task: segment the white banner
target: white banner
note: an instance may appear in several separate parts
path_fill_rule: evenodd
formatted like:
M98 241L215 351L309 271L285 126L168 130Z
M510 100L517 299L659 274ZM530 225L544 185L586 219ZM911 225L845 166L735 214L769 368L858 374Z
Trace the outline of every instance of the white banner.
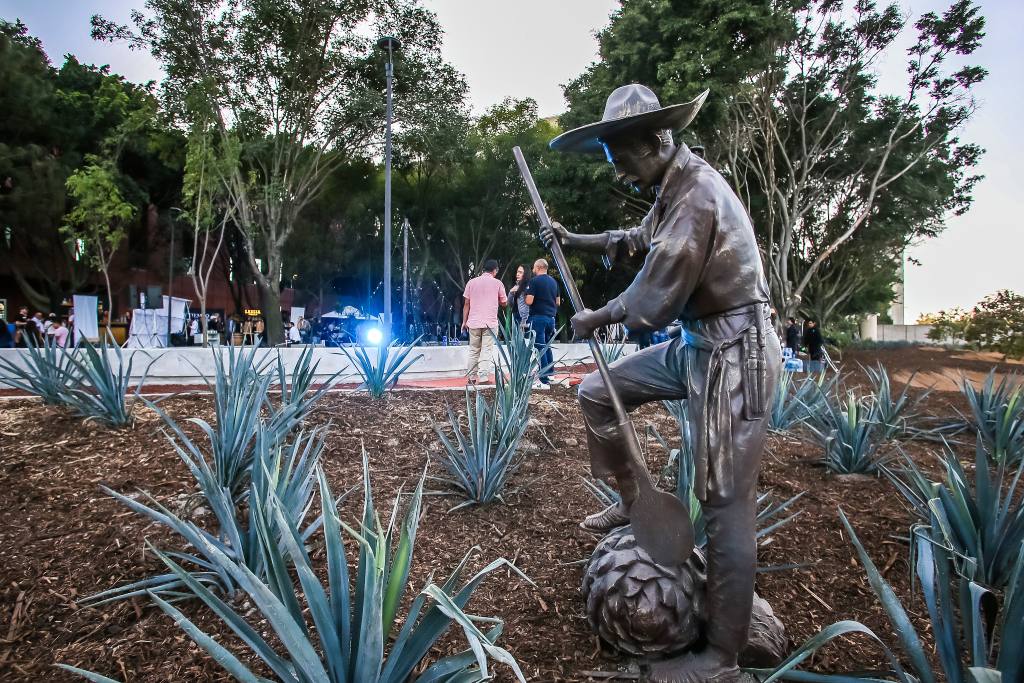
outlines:
M84 340L95 342L99 340L98 319L98 297L87 295L73 295L74 319L74 334L75 342L79 343Z
M300 307L292 306L290 310L290 320L293 324L297 324L298 320L304 316L304 307Z

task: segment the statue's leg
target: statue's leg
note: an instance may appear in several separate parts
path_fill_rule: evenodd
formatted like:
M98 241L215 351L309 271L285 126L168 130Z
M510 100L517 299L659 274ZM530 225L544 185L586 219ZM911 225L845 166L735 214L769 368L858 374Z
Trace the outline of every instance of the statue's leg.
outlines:
M738 381L730 381L731 450L732 464L732 491L727 497L710 491L702 507L707 526L708 543L706 548L708 563L706 590L706 647L701 651L652 665L649 680L655 683L698 683L704 681L731 683L742 680L737 663L739 654L746 642L752 607L757 558L756 537L756 485L768 424L767 419L745 420L742 388ZM767 377L766 386L767 396L773 397L782 355L772 332L766 349ZM736 359L730 361L733 369L740 367Z
M628 509L636 495L636 485L628 465L627 450L604 382L599 373L593 372L586 377L579 387L579 399L585 419L593 476L605 480L614 477L622 497L622 503L587 518L582 526L589 530L601 533L628 522ZM680 340L675 340L652 346L620 359L609 366L611 380L627 409L632 410L646 402L683 398L687 397L687 386Z

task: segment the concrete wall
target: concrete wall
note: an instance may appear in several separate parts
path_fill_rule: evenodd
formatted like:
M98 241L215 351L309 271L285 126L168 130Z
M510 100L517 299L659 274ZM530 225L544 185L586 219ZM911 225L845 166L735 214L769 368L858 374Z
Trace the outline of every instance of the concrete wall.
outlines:
M209 349L184 347L174 347L162 349L121 349L125 364L131 363L131 376L136 382L145 374L148 385L189 385L202 384L205 378L212 378L215 374L214 353L228 354L227 347L213 347ZM463 346L423 346L414 351L412 355L424 354L402 377L404 381L462 377L465 373L469 347ZM318 363L316 378L322 380L339 371L357 381L357 371L340 349L316 347L313 363ZM588 345L580 343L552 345L556 367L564 368L593 362ZM257 355L258 361L267 358L275 358L279 352L286 371L290 371L298 360L303 348L261 349ZM28 350L19 349L0 349L0 358L23 368L27 363ZM10 375L0 364L0 384ZM116 363L115 352L110 349L111 362ZM369 351L373 359L378 350L372 347ZM636 346L627 346L627 353L633 352Z
M879 324L877 327L877 340L883 342L904 341L927 344L936 342L928 338L928 332L932 329L933 325L911 325Z

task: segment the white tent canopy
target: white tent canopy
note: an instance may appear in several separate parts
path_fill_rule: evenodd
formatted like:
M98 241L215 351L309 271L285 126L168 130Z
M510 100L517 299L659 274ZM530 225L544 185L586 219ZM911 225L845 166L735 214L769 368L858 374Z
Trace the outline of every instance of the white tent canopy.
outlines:
M188 312L189 299L163 296L163 309L134 309L126 348L140 348L163 347L169 346L168 331L168 310L170 306L170 332L174 333L183 331Z

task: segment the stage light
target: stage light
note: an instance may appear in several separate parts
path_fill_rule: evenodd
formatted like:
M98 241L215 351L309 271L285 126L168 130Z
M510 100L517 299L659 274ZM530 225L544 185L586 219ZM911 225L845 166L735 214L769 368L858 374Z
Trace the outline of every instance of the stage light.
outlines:
M372 345L379 345L383 340L383 333L380 328L372 327L366 331L365 336L367 341Z

